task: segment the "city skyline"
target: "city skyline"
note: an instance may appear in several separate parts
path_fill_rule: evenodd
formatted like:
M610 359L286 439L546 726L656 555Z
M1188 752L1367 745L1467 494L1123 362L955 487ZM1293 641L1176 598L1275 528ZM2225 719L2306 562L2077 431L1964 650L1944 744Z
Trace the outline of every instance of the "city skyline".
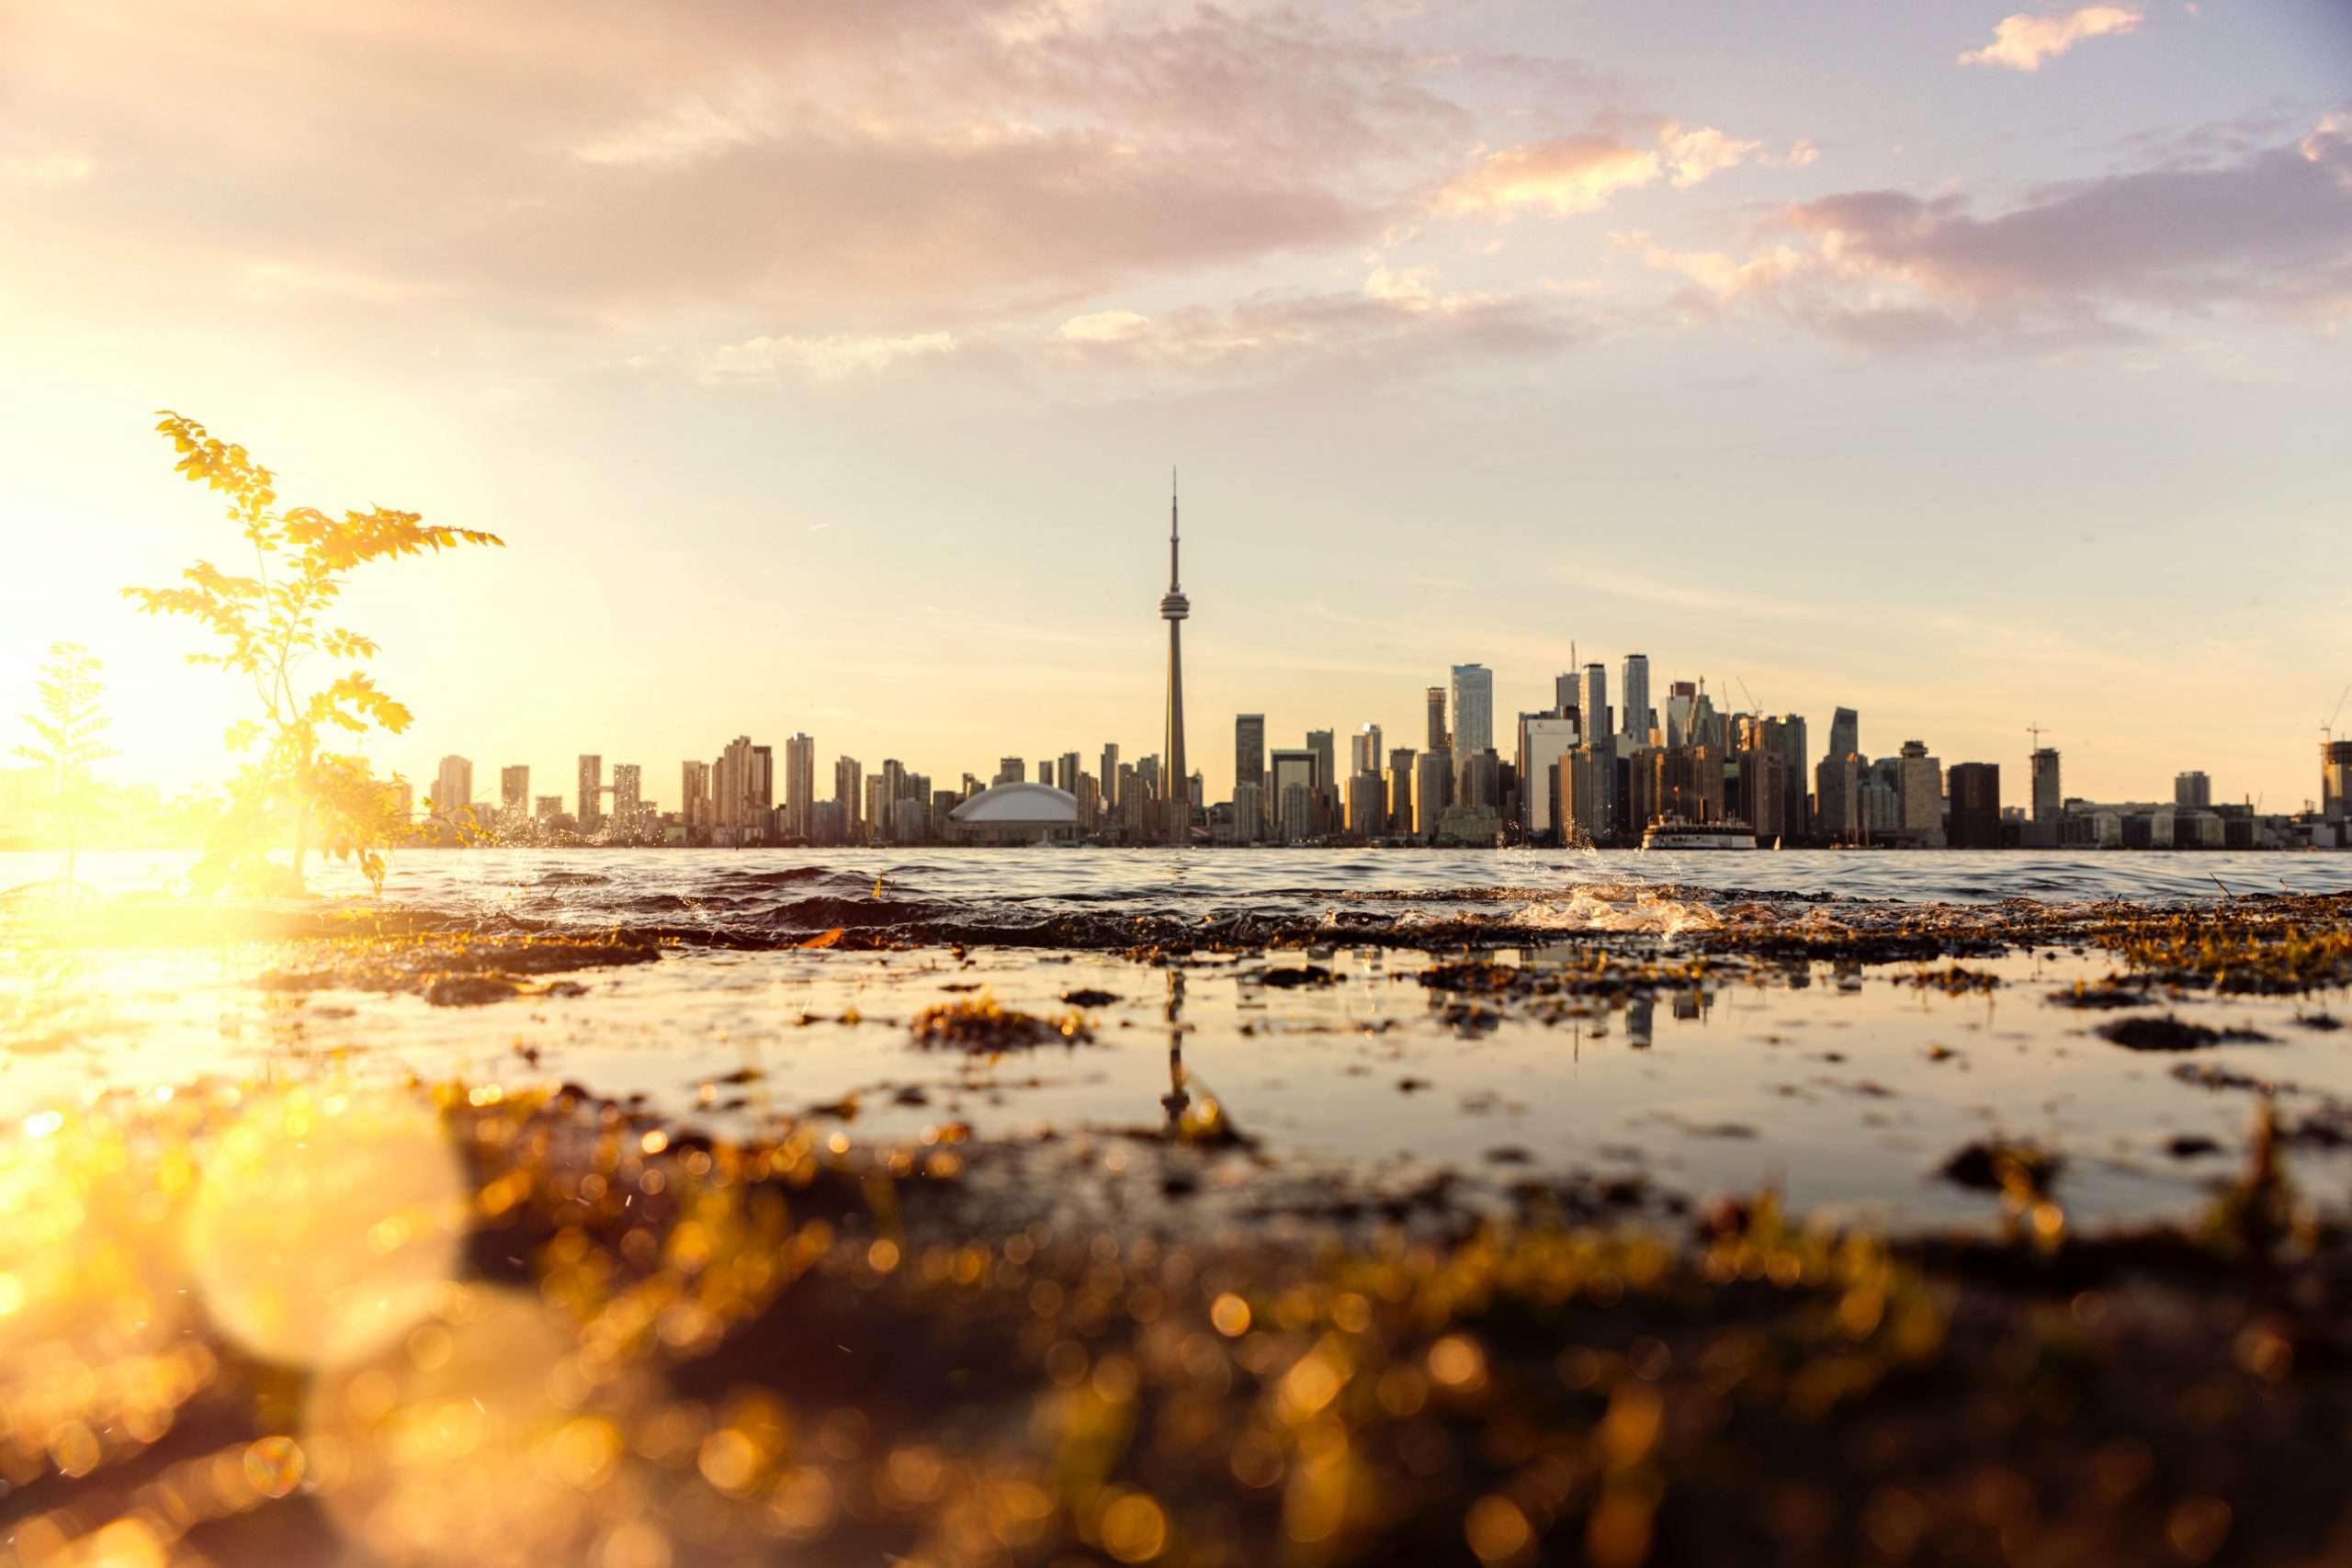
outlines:
M0 73L0 184L13 234L0 265L0 456L13 480L4 525L40 568L0 582L0 707L23 711L40 649L71 638L107 660L121 778L181 790L207 781L237 699L118 591L188 558L218 517L153 463L153 409L184 407L271 458L306 499L397 504L508 539L494 559L419 565L406 592L352 592L419 728L371 754L422 784L458 737L493 737L542 781L567 777L579 751L684 758L748 726L945 773L1018 742L1032 757L1089 736L1148 746L1166 638L1132 612L1155 567L1158 476L1182 453L1196 513L1193 569L1218 588L1187 629L1186 694L1196 715L1265 710L1270 736L1372 722L1415 736L1414 695L1464 661L1494 671L1496 715L1542 708L1571 648L1648 650L1656 671L1821 718L1839 705L2023 777L2027 726L2047 727L2085 793L2114 797L2200 767L2220 798L2309 799L2311 746L2345 682L2352 588L2326 570L2341 529L2352 223L2352 30L2339 6L2130 7L2125 28L2014 29L2010 6L1678 12L1632 5L1262 8L883 1L889 47L836 0L770 14L697 6L592 30L537 8L293 14L229 0L207 38L266 37L266 51L204 45L147 6L25 9ZM394 112L436 134L383 139ZM1226 760L1192 745L1219 794Z

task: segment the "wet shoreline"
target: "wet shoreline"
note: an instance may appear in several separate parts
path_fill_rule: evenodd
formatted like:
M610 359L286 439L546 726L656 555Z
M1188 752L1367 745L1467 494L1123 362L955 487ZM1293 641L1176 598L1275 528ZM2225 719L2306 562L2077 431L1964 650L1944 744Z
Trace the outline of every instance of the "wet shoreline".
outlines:
M918 923L735 942L718 932L468 921L409 910L227 911L176 939L164 910L12 931L0 986L0 1176L11 1221L0 1248L0 1554L14 1562L541 1563L1012 1563L2321 1562L2352 1538L2333 1473L2352 1411L2352 1065L2344 1060L2352 899L2302 895L2170 904L1903 905L1646 890L1594 905L1642 917L1606 930L1393 918L1379 937L1309 920L1240 931L1131 924L1122 943L934 942Z

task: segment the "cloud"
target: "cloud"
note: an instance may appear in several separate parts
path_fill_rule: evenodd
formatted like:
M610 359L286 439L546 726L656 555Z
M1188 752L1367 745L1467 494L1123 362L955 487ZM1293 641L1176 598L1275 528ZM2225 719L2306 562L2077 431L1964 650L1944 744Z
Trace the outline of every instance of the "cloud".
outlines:
M822 337L762 336L722 346L707 356L700 369L700 378L710 384L771 381L788 369L820 381L832 381L863 372L879 371L902 361L950 355L958 349L958 340L950 333L933 332L898 336L844 334Z
M2062 17L2037 17L2021 13L2009 16L1997 24L1992 43L1959 56L1960 64L1997 66L2027 73L2037 72L2045 60L2057 58L2084 39L2103 35L2132 33L2144 18L2141 11L2118 6L2096 6L2079 9Z
M1686 128L1670 119L1658 122L1654 145L1644 146L1600 130L1496 151L1439 189L1432 206L1445 215L1485 215L1507 220L1528 210L1566 215L1596 211L1620 191L1645 186L1667 175L1674 188L1687 188L1737 164L1758 149L1760 142L1738 141L1712 127Z
M494 356L514 344L601 337L600 361L688 332L722 343L757 329L779 337L890 336L1063 307L1143 278L1272 262L1295 252L1361 244L1408 214L1476 130L1465 100L1485 82L1522 90L1505 68L1415 49L1287 8L1092 6L1084 0L797 0L786 6L700 0L616 10L588 28L562 0L287 8L271 0L217 0L202 30L166 28L143 6L42 7L13 20L0 76L9 122L71 127L88 155L0 140L0 180L85 181L87 195L12 223L0 284L96 319L188 323L262 265L298 266L319 276L397 276L417 286L403 306L365 317L351 295L306 289L300 314L218 321L223 334L369 333L396 353L424 333ZM90 156L104 157L108 178L87 181Z
M1982 215L1962 193L1925 197L1887 189L1842 193L1789 206L1765 227L1764 244L1747 255L1670 249L1640 233L1621 238L1651 265L1689 278L1698 291L1684 302L1702 307L1760 299L1798 322L1862 346L1888 350L1942 347L2028 351L2146 336L2163 319L2237 309L2297 321L2352 317L2352 127L2333 117L2304 137L2216 167L2160 166L2051 187L2007 209Z
M1670 122L1659 137L1668 165L1672 171L1671 185L1677 189L1697 185L1713 175L1734 167L1762 145L1759 141L1736 140L1711 127L1687 130Z
M1584 325L1552 301L1440 290L1432 267L1395 268L1376 266L1359 293L1266 294L1226 307L1193 305L1150 316L1125 310L1095 313L1066 321L1046 351L1048 362L1067 370L1159 379L1246 380L1325 367L1391 376L1435 371L1479 360L1539 356L1561 351L1582 335Z

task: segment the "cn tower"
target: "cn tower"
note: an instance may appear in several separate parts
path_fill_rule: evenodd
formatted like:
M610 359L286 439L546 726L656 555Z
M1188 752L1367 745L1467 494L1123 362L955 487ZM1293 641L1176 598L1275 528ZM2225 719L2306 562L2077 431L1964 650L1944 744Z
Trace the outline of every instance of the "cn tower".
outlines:
M1189 603L1180 588L1178 507L1175 470L1171 469L1170 534L1170 575L1169 590L1160 602L1160 614L1170 626L1164 750L1164 781L1167 841L1173 847L1188 846L1191 834L1189 776L1185 750L1182 669L1181 626L1189 614Z

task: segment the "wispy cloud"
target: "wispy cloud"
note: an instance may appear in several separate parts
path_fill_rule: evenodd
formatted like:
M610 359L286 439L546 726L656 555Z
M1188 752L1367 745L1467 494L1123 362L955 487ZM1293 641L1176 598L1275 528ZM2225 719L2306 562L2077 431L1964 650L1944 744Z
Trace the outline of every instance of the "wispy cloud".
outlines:
M819 381L837 380L858 373L878 371L902 361L951 355L959 347L956 336L944 331L896 336L842 334L820 337L760 336L720 347L707 355L698 374L705 382L716 384L771 381L786 371L798 372Z
M1675 188L1688 188L1738 164L1759 149L1761 142L1736 139L1713 127L1687 128L1668 119L1658 123L1654 140L1646 145L1600 130L1507 148L1490 153L1439 190L1431 205L1441 214L1489 216L1507 220L1528 211L1566 215L1596 211L1621 191L1644 187L1666 176Z
M1995 66L2028 73L2036 73L2046 61L2059 57L2081 41L2094 37L2133 32L2144 19L2142 11L2118 6L2093 6L2052 17L2021 13L2005 17L1996 27L1991 44L1959 55L1960 64Z

